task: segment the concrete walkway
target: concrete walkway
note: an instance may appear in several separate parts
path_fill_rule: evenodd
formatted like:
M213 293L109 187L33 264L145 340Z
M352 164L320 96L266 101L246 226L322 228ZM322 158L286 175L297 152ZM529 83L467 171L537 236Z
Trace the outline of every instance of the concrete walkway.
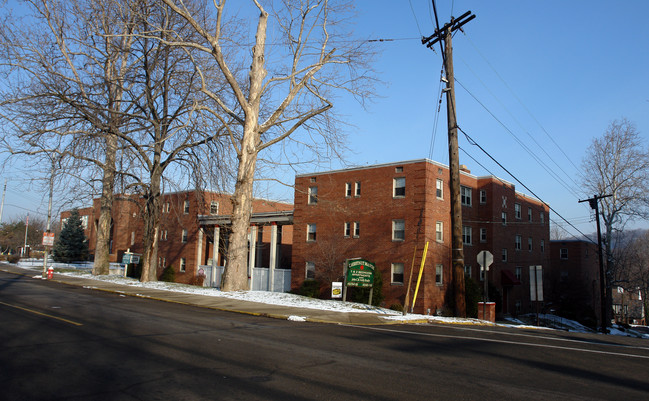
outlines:
M288 319L292 317L298 317L310 322L342 324L368 325L406 323L423 323L427 320L415 321L411 320L405 321L399 321L384 319L381 315L372 313L362 313L342 312L266 304L223 297L181 293L170 291L123 285L90 278L83 278L54 273L54 277L50 281L97 290L162 301L195 306L217 310L281 319ZM5 263L0 263L0 271L31 277L40 275L42 269L36 268L25 268Z

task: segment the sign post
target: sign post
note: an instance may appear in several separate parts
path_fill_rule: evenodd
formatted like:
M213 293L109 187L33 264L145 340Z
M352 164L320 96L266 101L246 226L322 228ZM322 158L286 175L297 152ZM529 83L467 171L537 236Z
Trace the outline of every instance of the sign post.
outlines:
M488 298L488 284L487 273L491 264L493 263L493 254L487 250L483 250L478 253L477 257L477 261L481 268L481 272L485 271L484 272L484 278L483 307L483 319L486 320L486 313Z
M346 287L353 287L370 288L369 304L371 304L373 293L374 274L375 264L363 259L358 258L356 259L350 259L346 260L345 282L343 292L343 300L346 301Z
M124 271L124 277L127 277L127 273L128 265L131 264L137 264L139 263L141 254L138 254L130 252L130 247L123 255L122 260L122 264L126 265L125 266Z
M539 265L535 266L529 266L530 280L530 293L531 301L537 302L536 303L537 326L539 326L539 302L543 302L543 283L542 266Z

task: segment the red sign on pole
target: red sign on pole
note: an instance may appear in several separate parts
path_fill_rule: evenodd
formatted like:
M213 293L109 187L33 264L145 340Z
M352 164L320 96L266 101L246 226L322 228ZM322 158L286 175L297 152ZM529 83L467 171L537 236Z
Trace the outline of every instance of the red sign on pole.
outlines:
M43 235L42 245L46 246L50 246L50 247L54 245L54 237L55 237L54 233L50 232L44 232Z

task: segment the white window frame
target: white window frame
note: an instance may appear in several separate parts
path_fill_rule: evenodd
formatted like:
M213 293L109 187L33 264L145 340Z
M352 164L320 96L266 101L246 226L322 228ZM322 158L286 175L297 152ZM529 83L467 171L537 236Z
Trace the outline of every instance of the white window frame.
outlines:
M443 187L444 186L443 181L442 179L437 179L436 182L436 195L437 199L442 199L444 198L444 194Z
M563 260L567 260L568 258L568 248L560 248L560 259Z
M508 258L508 253L507 248L502 248L501 251L501 261L503 262L507 262Z
M466 277L471 278L472 278L472 269L470 265L465 265L464 268L464 273Z
M351 235L351 223L349 222L344 222L344 236L345 238L349 238Z
M532 208L530 207L528 207L528 222L532 222L532 214L533 216Z
M187 243L188 241L188 231L187 229L183 229L181 233L181 242L183 243Z
M480 228L480 242L483 243L487 242L487 229L485 228Z
M515 218L519 220L522 218L521 205L520 203L516 203L514 204L515 214Z
M516 267L515 268L515 277L518 279L516 280L522 281L522 267L518 266Z
M472 206L472 188L465 186L460 186L461 204L464 206Z
M347 198L351 197L352 193L352 187L350 182L346 182L345 185L345 197Z
M186 258L182 257L181 256L179 263L179 271L181 272L185 272L186 270Z
M306 241L309 242L315 242L317 237L317 225L314 223L309 223L308 225L307 223L306 234Z
M361 195L361 183L360 181L356 181L355 184L354 193L355 191L355 197L360 197Z
M522 248L522 235L518 234L516 235L515 236L515 250L520 251Z
M210 215L218 215L219 211L219 202L213 201L211 201L210 206Z
M405 198L406 188L406 178L404 177L396 177L394 178L393 179L393 198ZM397 190L399 190L400 194L397 194Z
M540 247L541 253L544 253L545 251L545 246L544 241L542 238L540 241Z
M185 214L189 214L190 207L190 203L189 200L184 200L183 207L183 213Z
M392 222L392 241L405 241L405 220L401 219L393 219ZM398 230L397 229L397 225L401 225L402 229ZM397 237L396 233L401 233L401 238Z
M359 238L360 234L360 225L359 221L355 221L353 224L353 237L355 238Z
M439 242L443 242L444 240L444 234L443 225L444 225L442 221L437 221L436 224L436 241Z
M543 224L544 224L544 220L545 220L544 216L545 216L543 211L541 211L540 214L540 223Z
M305 264L305 280L315 280L316 276L315 266L315 262L307 261Z
M311 186L309 187L308 188L308 194L307 203L310 205L316 205L318 202L318 187L316 186Z
M480 197L480 204L484 204L483 205L487 203L487 194L486 190L481 190L479 191Z
M404 267L404 263L391 263L391 284L395 284L402 285L404 284L404 278L405 272ZM395 274L400 274L401 276L401 281L395 280Z
M533 248L533 241L532 237L528 237L528 251L531 252L532 252Z
M437 286L442 286L443 284L443 265L441 264L436 264L436 270L435 282Z
M468 226L462 226L462 234L463 244L466 245L472 245L472 227Z

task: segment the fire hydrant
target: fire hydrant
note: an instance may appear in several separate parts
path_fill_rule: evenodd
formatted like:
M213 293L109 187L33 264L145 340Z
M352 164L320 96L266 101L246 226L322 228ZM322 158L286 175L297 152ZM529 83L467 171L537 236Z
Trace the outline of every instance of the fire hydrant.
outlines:
M52 279L53 277L53 269L54 271L53 267L49 267L47 271L47 279Z

